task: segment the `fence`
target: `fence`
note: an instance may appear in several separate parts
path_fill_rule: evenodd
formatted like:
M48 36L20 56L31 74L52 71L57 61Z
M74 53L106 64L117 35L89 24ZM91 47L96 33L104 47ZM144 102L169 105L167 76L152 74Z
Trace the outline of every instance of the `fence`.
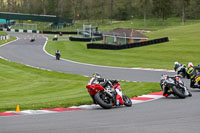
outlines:
M6 36L0 36L0 40L7 40L11 37L8 35Z
M30 30L37 30L38 28L37 24L33 24L23 23L17 23L11 26L12 29L17 29Z

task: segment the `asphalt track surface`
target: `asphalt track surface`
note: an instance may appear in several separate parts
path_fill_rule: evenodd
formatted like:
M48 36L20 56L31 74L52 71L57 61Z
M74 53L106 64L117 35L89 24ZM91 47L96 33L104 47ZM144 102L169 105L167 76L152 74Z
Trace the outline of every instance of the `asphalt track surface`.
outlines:
M115 108L107 110L102 109L86 110L67 112L38 115L30 115L7 117L0 117L0 133L108 133L124 132L131 133L189 133L187 132L196 133L200 133L200 127L200 90L192 90L193 97L184 99L179 99L172 97L165 99L165 98L150 102L135 105L131 107ZM21 38L18 41L11 43L0 48L0 56L13 61L34 66L72 74L89 75L94 72L98 72L106 76L106 77L124 80L152 82L159 82L160 75L167 72L147 71L128 69L116 68L102 67L80 64L75 63L62 60L61 61L57 61L52 57L48 55L42 50L45 42L45 38L38 38L35 42L31 43L27 40L21 39L27 36L24 34L13 34ZM171 75L174 73L166 73Z

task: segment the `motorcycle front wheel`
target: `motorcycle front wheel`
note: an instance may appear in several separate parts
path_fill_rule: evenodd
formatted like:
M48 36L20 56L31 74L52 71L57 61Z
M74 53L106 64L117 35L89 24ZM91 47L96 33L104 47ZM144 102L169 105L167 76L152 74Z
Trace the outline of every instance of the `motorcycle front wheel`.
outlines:
M99 92L95 94L94 98L97 103L103 108L105 109L109 109L112 108L112 103L113 105L112 100L112 98L111 98L105 93L101 91L99 91Z
M130 107L132 106L132 102L130 98L128 96L124 95L122 96L124 103L125 106Z
M185 94L184 96L185 90L184 89L180 89L175 86L173 86L172 89L175 95L176 95L180 98L185 98L186 96Z

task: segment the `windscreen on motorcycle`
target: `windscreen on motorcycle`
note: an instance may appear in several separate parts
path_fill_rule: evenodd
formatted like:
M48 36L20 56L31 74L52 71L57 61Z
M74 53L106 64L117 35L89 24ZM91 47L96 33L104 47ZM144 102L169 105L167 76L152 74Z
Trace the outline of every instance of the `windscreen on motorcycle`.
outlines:
M98 82L95 77L91 77L88 82L88 85L91 85L98 84Z

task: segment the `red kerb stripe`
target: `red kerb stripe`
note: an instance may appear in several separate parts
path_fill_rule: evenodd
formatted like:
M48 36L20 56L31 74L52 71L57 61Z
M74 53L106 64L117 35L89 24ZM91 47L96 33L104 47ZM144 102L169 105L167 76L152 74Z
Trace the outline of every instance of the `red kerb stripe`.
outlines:
M163 94L162 90L161 92L157 92L148 94L149 95L163 95Z
M18 115L22 115L20 114L12 113L4 112L2 113L0 113L0 116L7 116Z
M141 101L153 100L155 98L143 97L134 97L130 99L133 100L143 100Z

